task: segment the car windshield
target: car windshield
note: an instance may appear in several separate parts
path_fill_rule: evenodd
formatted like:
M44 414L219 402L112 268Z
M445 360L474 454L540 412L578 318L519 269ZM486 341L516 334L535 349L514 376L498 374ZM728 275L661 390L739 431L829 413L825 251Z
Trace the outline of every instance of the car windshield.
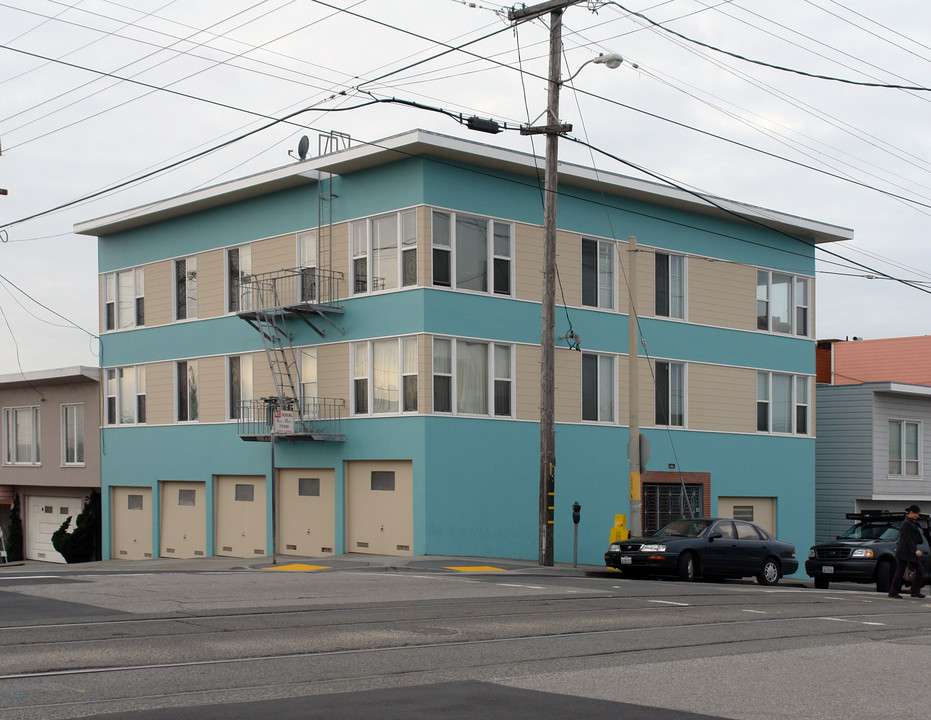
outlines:
M841 537L841 539L879 539L889 541L893 541L897 539L899 534L899 524L874 524L862 523L849 528Z
M698 537L706 530L710 523L708 520L700 519L682 519L670 523L655 532L654 536L677 537Z

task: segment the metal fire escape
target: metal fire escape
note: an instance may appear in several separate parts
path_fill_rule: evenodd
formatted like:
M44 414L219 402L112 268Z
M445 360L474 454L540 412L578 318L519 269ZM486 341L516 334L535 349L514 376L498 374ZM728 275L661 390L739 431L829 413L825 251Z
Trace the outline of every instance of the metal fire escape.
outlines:
M240 411L239 434L243 440L269 441L273 432L280 439L301 440L345 441L340 426L344 400L339 398L303 398L301 390L299 356L293 345L294 332L288 323L302 322L321 337L325 337L326 323L342 334L343 330L330 316L343 314L343 308L339 301L339 284L344 275L330 269L332 262L332 175L327 173L318 180L318 221L315 263L313 267L301 267L258 274L242 279L243 295L250 300L238 315L260 333L276 395L244 404ZM320 154L348 147L349 137L340 133L320 136Z

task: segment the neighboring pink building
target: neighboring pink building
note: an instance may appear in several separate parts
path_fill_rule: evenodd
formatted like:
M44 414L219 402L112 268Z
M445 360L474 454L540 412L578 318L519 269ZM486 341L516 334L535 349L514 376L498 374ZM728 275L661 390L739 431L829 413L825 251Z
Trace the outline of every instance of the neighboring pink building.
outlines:
M921 336L864 340L818 340L816 352L817 364L817 382L838 385L860 384L866 382L893 382L931 386L931 335Z

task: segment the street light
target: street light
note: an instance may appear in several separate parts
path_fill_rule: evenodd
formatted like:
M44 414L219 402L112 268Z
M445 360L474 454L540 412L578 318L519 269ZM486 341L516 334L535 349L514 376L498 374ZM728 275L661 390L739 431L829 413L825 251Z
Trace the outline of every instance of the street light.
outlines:
M623 57L616 53L611 53L605 54L603 53L598 56L587 61L580 66L577 71L565 80L560 82L563 84L567 83L574 79L581 71L585 66L591 63L598 64L603 64L610 69L616 69L623 63ZM638 68L637 63L631 63L632 67Z

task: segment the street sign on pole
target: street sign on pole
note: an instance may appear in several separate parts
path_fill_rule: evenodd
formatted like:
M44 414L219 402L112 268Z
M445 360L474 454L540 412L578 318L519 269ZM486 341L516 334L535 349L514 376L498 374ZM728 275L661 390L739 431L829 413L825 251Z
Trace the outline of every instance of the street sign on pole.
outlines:
M293 410L284 410L276 407L273 414L273 425L272 432L276 434L285 435L295 434L295 414Z

